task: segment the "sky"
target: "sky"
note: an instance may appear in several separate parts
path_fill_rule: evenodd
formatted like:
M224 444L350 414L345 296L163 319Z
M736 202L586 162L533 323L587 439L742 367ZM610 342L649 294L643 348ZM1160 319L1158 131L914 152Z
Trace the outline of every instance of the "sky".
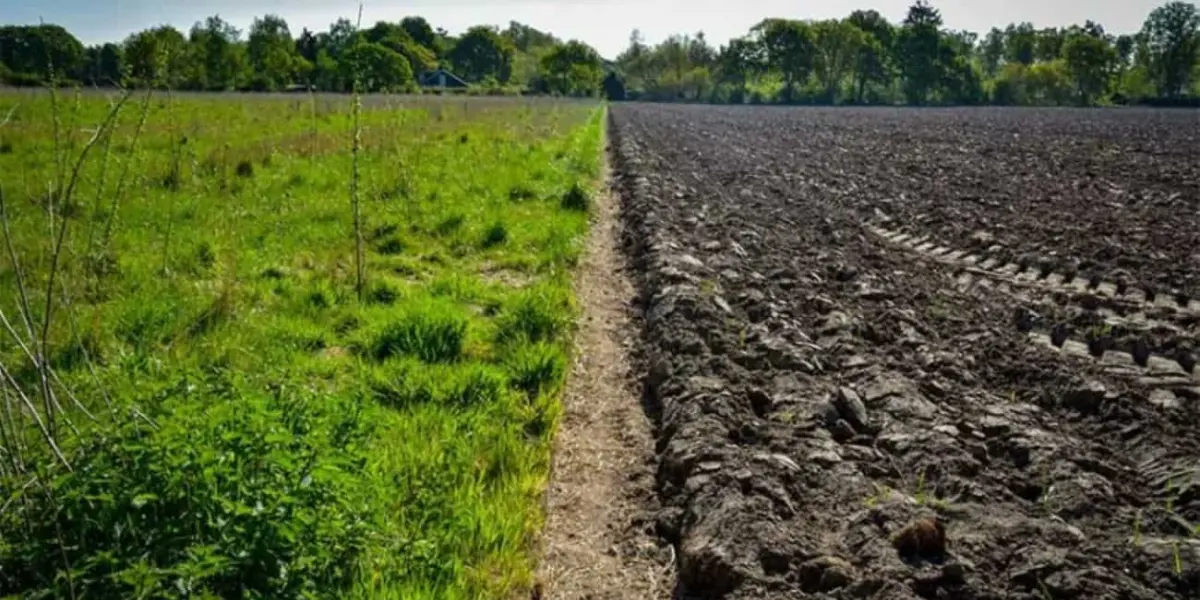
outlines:
M488 0L364 0L363 25L382 20L396 21L409 14L423 15L431 24L456 34L476 24L506 25L514 20L566 39L579 39L595 47L603 56L613 58L627 46L632 29L639 29L647 43L655 43L672 34L703 31L714 46L741 35L765 17L805 19L841 18L856 9L874 8L894 22L901 21L911 0L824 0L816 3L794 0ZM294 36L304 28L323 30L339 17L356 18L359 4L353 0L0 0L0 24L36 24L41 20L62 25L87 44L122 40L132 32L167 23L186 32L195 23L215 13L245 31L254 17L269 13L285 17ZM946 27L986 33L989 28L1027 20L1038 27L1063 26L1094 20L1112 34L1139 31L1147 13L1167 0L933 0L932 4L941 11Z

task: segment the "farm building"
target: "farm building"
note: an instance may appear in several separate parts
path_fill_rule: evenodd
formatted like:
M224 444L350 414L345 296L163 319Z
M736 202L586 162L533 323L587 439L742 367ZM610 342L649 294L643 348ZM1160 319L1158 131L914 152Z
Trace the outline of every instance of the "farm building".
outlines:
M419 85L423 88L444 89L456 89L467 88L468 84L461 78L454 74L444 68L440 68L423 75L419 81Z

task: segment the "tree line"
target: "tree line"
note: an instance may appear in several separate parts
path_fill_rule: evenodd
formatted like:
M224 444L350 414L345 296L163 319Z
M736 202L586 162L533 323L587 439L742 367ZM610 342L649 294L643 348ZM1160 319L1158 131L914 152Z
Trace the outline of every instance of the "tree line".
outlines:
M655 46L646 45L636 30L616 62L623 79L611 83L615 91L630 99L726 103L915 104L1088 105L1131 102L1194 103L1200 96L1200 12L1193 3L1174 1L1150 11L1140 32L1114 35L1092 21L1069 27L1036 29L1030 22L995 27L985 34L945 29L939 11L924 0L917 0L901 23L893 24L875 10L858 10L843 19L816 21L765 19L753 27L747 34L715 49L702 34L673 36Z
M675 35L651 47L635 29L627 48L611 63L581 41L565 41L516 21L505 28L477 25L457 37L417 16L361 28L342 18L320 33L305 29L294 37L284 19L271 14L255 20L244 33L216 15L194 25L188 34L166 25L138 32L119 43L86 46L59 25L0 27L0 81L21 85L73 81L89 85L155 85L194 90L279 90L296 85L323 91L414 91L420 75L443 66L481 90L572 95L606 94L611 99L729 103L1088 105L1131 102L1200 103L1200 13L1195 4L1175 0L1150 11L1140 31L1115 35L1093 21L1068 27L1035 28L1031 23L1016 23L981 34L944 28L941 13L926 0L917 0L901 23L891 23L875 10L858 10L843 19L815 21L767 18L725 45L713 46L703 34Z
M285 19L273 14L254 19L246 33L216 15L195 24L187 34L167 24L132 34L122 42L86 46L60 25L0 26L0 82L18 86L75 83L93 86L155 86L186 90L223 91L235 90L280 91L296 85L321 91L414 91L420 75L445 67L480 89L571 95L596 94L605 73L599 53L579 41L565 41L515 21L505 28L478 25L457 36L432 27L424 17L409 16L396 23L383 21L362 29L347 19L338 19L326 31L316 32L304 29L294 37Z

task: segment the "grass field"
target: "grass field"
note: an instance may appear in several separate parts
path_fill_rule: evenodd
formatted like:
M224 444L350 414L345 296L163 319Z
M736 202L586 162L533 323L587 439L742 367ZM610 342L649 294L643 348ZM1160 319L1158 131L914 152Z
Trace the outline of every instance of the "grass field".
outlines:
M44 93L0 93L0 182L8 242L0 255L2 409L0 416L0 593L23 597L273 597L469 598L508 596L532 584L532 551L574 321L571 269L579 258L602 162L603 109L592 103L368 97L358 112L349 96L223 97L134 93L127 97ZM356 229L351 195L357 196L361 221Z

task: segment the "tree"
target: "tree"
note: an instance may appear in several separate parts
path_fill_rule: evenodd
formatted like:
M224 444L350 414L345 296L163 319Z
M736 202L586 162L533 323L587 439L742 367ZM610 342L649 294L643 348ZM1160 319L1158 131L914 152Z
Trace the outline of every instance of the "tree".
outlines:
M581 42L572 40L551 50L541 61L541 76L549 91L565 95L591 96L597 92L604 77L603 63L598 53L591 47Z
M360 89L367 92L388 91L398 91L413 87L413 74L408 62L403 56L380 44L360 40L357 44L346 51L340 62L343 80L349 82L357 81Z
M874 10L866 11L859 10L852 12L847 21L866 34L858 48L854 66L855 78L855 103L864 103L867 84L886 84L892 80L891 56L888 50L892 47L895 37L894 27L881 14Z
M323 46L321 38L306 28L305 27L297 38L295 44L297 53L303 58L311 63L315 64L319 52Z
M1028 65L1034 63L1037 52L1037 32L1031 23L1025 22L1017 25L1009 25L1005 31L1006 43L1006 57L1008 61Z
M124 53L129 75L137 85L163 85L173 87L179 87L186 69L188 57L188 46L187 41L181 32L170 26L162 26L133 34L125 42Z
M247 50L250 64L253 70L252 87L262 90L280 90L294 80L297 63L296 47L285 20L275 15L267 15L253 21L250 28Z
M1113 68L1117 61L1117 51L1102 37L1098 37L1084 30L1070 32L1063 45L1062 54L1066 68L1075 84L1076 93L1081 104L1089 105L1108 90L1113 74Z
M815 71L824 91L824 102L836 103L838 88L847 74L853 69L859 48L867 43L867 34L847 20L828 20L815 23L812 26L817 53L815 64Z
M123 58L121 47L111 43L107 43L101 46L93 46L85 49L86 63L83 80L90 85L101 86L110 86L119 84L122 78Z
M0 27L0 61L16 74L44 79L73 77L80 73L85 61L85 49L80 41L60 26L47 24L32 26L8 26Z
M511 42L501 37L495 28L486 26L477 26L469 29L457 42L449 54L449 59L459 74L469 80L478 82L491 77L501 83L506 83L510 78L514 49Z
M762 66L761 46L747 38L735 38L726 46L722 47L718 53L717 62L721 81L735 85L736 93L729 100L735 103L740 103L744 102L749 75L759 72Z
M780 19L769 19L762 22L752 30L758 32L766 57L768 65L782 74L784 78L784 102L794 102L796 84L806 82L811 74L814 65L816 52L815 37L811 27L806 23Z
M904 91L909 104L924 104L939 81L940 75L938 63L940 35L939 28L942 24L941 14L924 0L918 0L909 10L898 37L897 44L901 74L904 78Z
M436 54L438 49L436 33L425 18L417 16L407 16L401 20L400 26L414 42Z
M985 74L993 78L999 69L1003 60L1006 55L1005 40L1005 32L994 26L984 38L979 51L980 60Z
M1035 36L1034 59L1038 61L1046 62L1055 60L1061 56L1062 48L1067 35L1063 30L1055 28L1046 28L1036 32Z
M380 21L371 28L363 33L363 37L369 42L379 44L404 57L409 63L411 73L423 73L437 69L437 58L433 51L428 48L417 43L401 25Z
M1146 45L1146 60L1149 74L1162 97L1175 98L1183 94L1188 88L1200 51L1200 12L1195 5L1175 0L1152 11L1145 22L1142 31Z
M210 90L226 90L238 87L244 74L245 66L244 50L239 45L240 32L229 23L215 15L206 19L203 26L198 22L191 31L191 45L196 49L203 76L199 87Z

